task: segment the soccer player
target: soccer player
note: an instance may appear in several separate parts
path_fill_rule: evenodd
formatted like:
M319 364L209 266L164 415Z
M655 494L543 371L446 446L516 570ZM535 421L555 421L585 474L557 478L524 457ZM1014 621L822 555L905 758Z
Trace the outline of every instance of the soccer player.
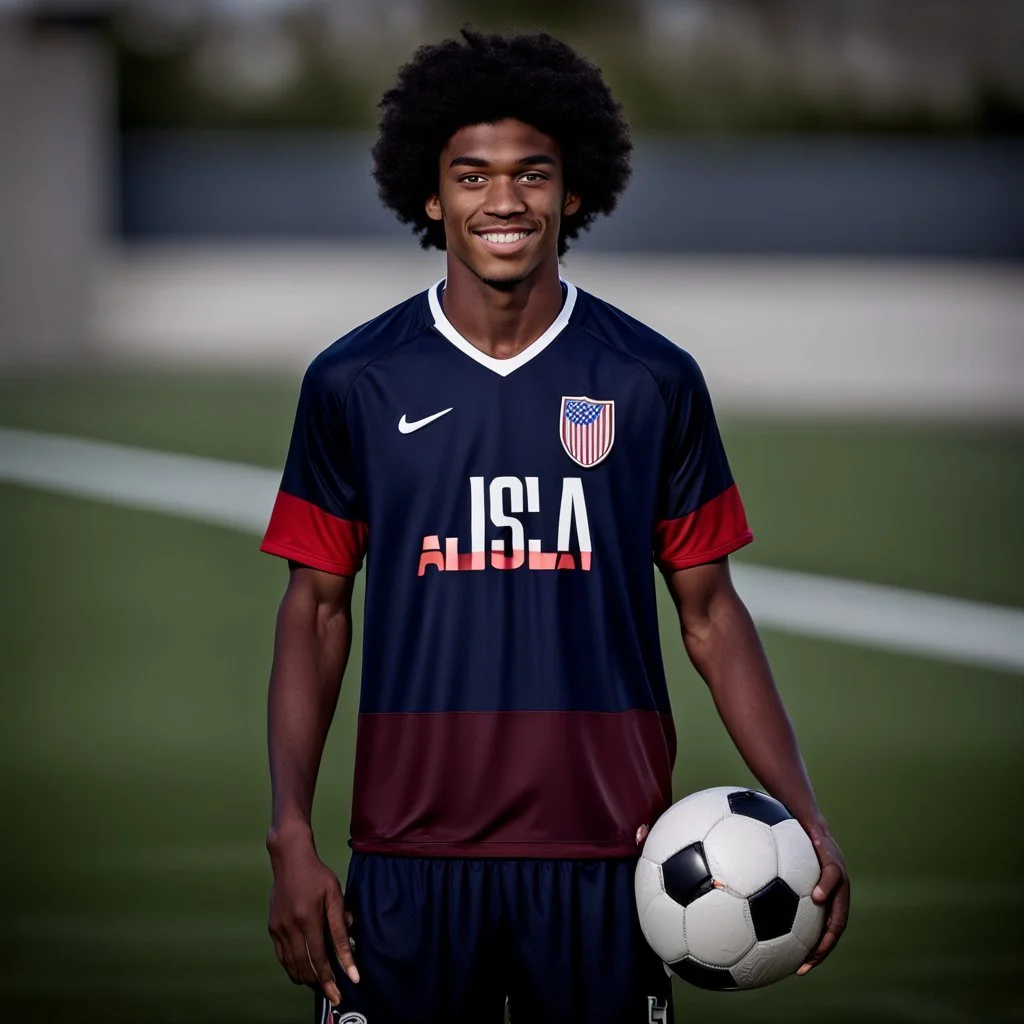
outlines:
M818 807L753 623L730 582L728 555L752 539L699 368L685 351L614 307L560 279L559 256L597 214L611 212L629 176L629 130L597 67L546 33L508 37L463 30L463 38L420 48L383 98L374 172L383 201L429 245L447 250L446 278L343 337L312 361L302 384L290 450L263 549L290 561L290 577L279 613L269 697L273 822L267 839L275 876L269 924L278 957L293 981L316 988L316 1020L360 1024L499 1024L507 1007L516 1023L637 1024L673 1020L668 976L640 933L633 896L634 863L647 828L670 803L676 743L660 649L653 565L661 569L677 608L686 651L706 682L731 738L762 785L788 806L814 839L822 869L815 899L831 904L825 933L802 971L824 959L845 927L849 894L842 857ZM366 559L363 659L351 828L352 859L345 889L317 855L310 823L314 786L351 645L353 579Z

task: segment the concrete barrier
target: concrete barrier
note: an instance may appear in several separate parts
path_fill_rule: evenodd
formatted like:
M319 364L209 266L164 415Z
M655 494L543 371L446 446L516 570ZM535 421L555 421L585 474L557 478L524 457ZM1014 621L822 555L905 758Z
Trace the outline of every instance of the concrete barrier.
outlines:
M696 260L671 255L569 255L563 275L656 328L693 353L701 363L719 405L730 410L777 413L1024 419L1024 269L1008 265L844 261ZM298 373L314 354L337 337L444 275L444 255L422 252L411 242L401 245L262 247L162 246L111 251L103 265L94 330L97 352L107 359L132 362L242 366Z

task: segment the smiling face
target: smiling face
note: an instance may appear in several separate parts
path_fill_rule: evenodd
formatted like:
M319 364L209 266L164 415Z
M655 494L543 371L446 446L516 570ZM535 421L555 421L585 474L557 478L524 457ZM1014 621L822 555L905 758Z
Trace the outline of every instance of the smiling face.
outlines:
M462 128L449 139L440 156L439 193L428 198L425 208L431 219L443 222L450 263L453 256L485 283L500 290L510 290L530 277L543 265L557 265L557 249L561 218L579 210L580 198L566 192L560 148L554 140L537 129L516 120L505 120L492 124L478 124Z

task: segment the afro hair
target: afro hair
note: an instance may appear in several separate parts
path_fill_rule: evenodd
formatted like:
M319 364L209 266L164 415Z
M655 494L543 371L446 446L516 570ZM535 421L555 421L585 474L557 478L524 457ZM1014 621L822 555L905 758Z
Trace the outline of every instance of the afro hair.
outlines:
M427 217L424 204L439 188L439 155L453 134L464 127L515 118L551 136L561 146L566 187L581 198L580 210L562 220L558 244L559 257L565 254L568 242L590 226L597 215L611 213L629 179L632 145L627 124L599 69L565 43L546 33L515 35L485 34L464 26L461 40L451 39L418 48L410 62L400 68L395 85L380 99L381 114L377 141L373 147L374 175L382 202L419 235L423 247L447 248L443 224Z

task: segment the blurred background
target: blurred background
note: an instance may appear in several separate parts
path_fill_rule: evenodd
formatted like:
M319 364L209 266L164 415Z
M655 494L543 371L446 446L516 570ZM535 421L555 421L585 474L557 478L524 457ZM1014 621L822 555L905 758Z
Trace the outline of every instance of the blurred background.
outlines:
M635 132L634 178L617 211L571 247L563 272L690 349L705 370L758 542L735 559L826 812L848 856L855 885L852 927L832 962L806 979L731 998L678 988L677 1013L722 1021L1024 1021L1021 991L1024 833L1006 798L1023 778L1024 661L1002 652L1024 636L1024 272L1024 4L1016 0L563 0L0 0L0 527L7 542L0 602L0 761L8 791L0 867L0 1016L5 1020L285 1021L309 1013L307 994L291 989L266 936L264 693L283 567L254 553L285 452L301 369L331 340L444 275L444 255L425 252L377 201L369 161L378 97L418 45L453 35L464 21L489 29L549 29L602 66ZM663 636L681 738L676 795L709 785L751 784L683 654L666 605ZM355 650L316 803L320 854L344 873L359 652ZM828 601L808 585L839 580L833 627L814 625ZM990 641L956 646L975 624ZM166 462L152 451L221 460ZM801 594L812 596L786 616L777 609ZM876 615L887 630L846 626Z

